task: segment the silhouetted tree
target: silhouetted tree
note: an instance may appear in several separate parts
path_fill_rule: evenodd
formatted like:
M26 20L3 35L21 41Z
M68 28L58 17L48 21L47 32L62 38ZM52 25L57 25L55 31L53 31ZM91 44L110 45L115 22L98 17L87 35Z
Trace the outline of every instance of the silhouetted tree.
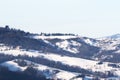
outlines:
M5 29L10 29L8 24L7 26L6 24Z

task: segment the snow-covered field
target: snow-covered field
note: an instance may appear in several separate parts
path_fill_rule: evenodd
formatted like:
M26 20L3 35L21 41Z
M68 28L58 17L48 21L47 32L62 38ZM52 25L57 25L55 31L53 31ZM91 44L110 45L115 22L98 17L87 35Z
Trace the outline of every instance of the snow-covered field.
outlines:
M8 67L9 70L14 71L23 71L28 67L22 67L20 66L16 63L12 61L9 61L5 62L1 64L0 65L7 67Z
M98 61L89 60L80 58L66 56L62 56L57 54L49 53L43 54L45 53L40 53L39 51L31 50L27 51L22 49L16 48L17 49L10 47L3 45L5 44L0 44L0 54L4 54L9 55L17 56L21 55L22 56L26 55L30 57L41 57L47 59L51 61L61 62L63 64L75 67L79 67L83 69L89 70L94 72L98 71L96 72L101 72L112 71L115 73L113 74L120 75L119 72L120 74L120 68L115 68L108 66L109 62L103 62L103 64L97 64L100 62ZM11 61L9 61L2 64L2 65L6 66L12 71L17 71L15 70L23 71L27 68L26 67L22 67L18 66L15 62ZM57 75L56 73L57 78L63 78L67 80L68 80L76 75L76 74L69 72L60 70L60 71ZM47 67L49 66L40 65L39 63L39 67L38 65L37 69L41 70L52 69L52 68ZM79 46L82 44L78 44L75 42L73 42L75 46ZM66 77L67 74L70 77Z
M46 77L46 78L51 79L55 78L65 80L70 80L70 79L75 77L79 74L78 73L74 73L66 71L64 71L59 69L53 68L43 65L34 63L30 61L26 61L28 60L24 61L27 62L27 65L24 67L19 66L18 63L14 62L17 60L11 60L13 61L8 61L1 64L0 65L3 66L7 67L10 71L24 71L29 67L31 63L35 65L36 66L32 66L33 68L39 70L37 71L42 71L43 73ZM60 71L55 74L56 69L58 71ZM48 71L50 72L47 72Z
M78 53L80 52L76 49L79 48L81 45L81 44L75 41L69 41L65 40L61 42L57 42L56 44L58 47L63 49L64 50L74 53ZM72 47L71 48L71 46L72 46ZM74 46L74 47L73 48L73 46ZM76 48L76 47L77 47L78 48Z
M103 72L112 70L113 68L108 66L108 62L104 62L103 64L99 65L98 66L99 61L85 60L87 59L77 58L73 57L63 56L52 54L45 54L47 55L42 54L43 57L44 55L44 58L55 61L58 61L64 64L66 64L70 66L74 66L81 67L81 68L90 70L94 71L98 71Z
M109 71L113 70L114 68L108 66L109 63L108 62L104 62L104 63L100 65L98 63L100 62L98 61L89 60L80 58L73 57L63 56L51 53L45 53L47 54L41 53L40 53L37 51L27 51L19 49L11 49L7 47L6 46L6 50L4 45L4 47L0 47L1 50L0 51L1 54L13 55L14 56L22 55L22 56L26 55L30 57L42 57L49 60L56 61L57 62L58 61L62 63L63 64L65 64L71 66L76 66L81 68L90 70L94 71L98 71L102 72ZM5 49L2 49L3 48Z
M65 39L76 38L76 36L43 36L45 35L41 36L37 35L39 36L35 36L32 38L39 39L53 39L57 38L60 39Z
M95 42L91 39L90 38L86 38L86 39L80 36L41 36L37 35L39 36L35 36L32 38L38 39L42 39L48 43L52 45L52 44L45 40L46 39L53 39L57 38L65 41L60 42L57 42L56 44L58 47L63 49L64 50L68 51L72 53L79 53L79 51L75 48L74 47L72 48L71 49L70 45L79 47L82 45L78 42L74 42L76 41L71 42L66 40L66 39L79 38L85 42L86 43L92 46L100 47L102 51L103 50L114 50L118 49L118 51L114 52L116 53L120 53L119 51L119 48L118 48L120 44L120 37L119 39L120 34L117 34L117 35L113 35L112 38L109 38L107 37L95 39L96 41ZM115 36L115 38L113 37Z

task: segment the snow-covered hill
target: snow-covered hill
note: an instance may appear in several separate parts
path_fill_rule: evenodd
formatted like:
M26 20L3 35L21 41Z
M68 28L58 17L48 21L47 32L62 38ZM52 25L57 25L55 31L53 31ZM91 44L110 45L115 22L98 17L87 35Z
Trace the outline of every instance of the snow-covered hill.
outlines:
M3 67L7 68L8 70L5 69L7 75L11 70L11 73L14 72L21 75L21 77L24 73L26 76L31 76L32 72L38 73L33 77L39 80L40 79L49 79L74 80L80 80L83 78L96 78L105 78L111 76L120 76L120 57L119 59L120 53L120 36L119 34L110 36L108 37L96 39L92 38L84 37L78 35L68 34L59 34L61 33L53 34L33 34L24 32L24 31L12 29L0 28L0 69L4 70ZM40 74L40 77L36 76ZM0 74L2 74L1 70Z
M36 57L47 59L49 61L55 61L56 63L59 62L64 65L70 66L71 67L75 67L86 70L91 71L94 73L95 72L105 73L104 74L107 72L112 71L113 73L118 75L119 71L120 68L114 68L111 66L108 65L113 64L114 66L114 63L104 62L101 64L100 63L99 65L100 61L89 60L81 58L72 57L59 55L58 54L50 53L42 53L38 51L32 50L27 51L22 49L14 49L10 47L6 46L2 44L0 45L3 47L0 47L1 51L0 49L0 54L8 55L10 56L14 56L15 58L20 56L22 57L26 56L34 58L38 58ZM29 64L32 62L24 60L26 62L27 62L26 66L22 67L20 66L15 62L17 62L17 58L16 60L8 61L7 61L3 63L1 63L1 65L9 68L9 70L14 71L25 71L23 70L28 69L26 68L31 65ZM83 74L80 72L81 73L75 72L74 73L72 72L66 71L59 69L58 70L56 66L55 70L63 71L58 73L59 74L53 74L56 75L57 78L69 80L69 79L74 77L78 75L79 74ZM34 64L33 68L37 66L35 65L38 65L37 69L40 70L38 69L42 70L43 69L52 70L52 68L47 67L43 65L34 63ZM70 77L65 77L65 75L67 75ZM72 75L74 76L71 76Z
M120 34L116 34L109 36L103 38L115 39L120 39Z
M60 79L65 80L63 79L68 80L69 80L81 74L77 73L75 73L71 72L58 69L49 67L44 65L38 64L30 61L18 59L14 59L16 60L8 61L7 61L1 64L1 66L7 67L10 71L21 71L19 72L23 71L22 72L26 70L27 70L27 68L31 67L39 72L38 73L38 74L42 74L40 73L41 71L43 75L48 79ZM24 67L20 65L21 62L25 64L27 65L24 65Z

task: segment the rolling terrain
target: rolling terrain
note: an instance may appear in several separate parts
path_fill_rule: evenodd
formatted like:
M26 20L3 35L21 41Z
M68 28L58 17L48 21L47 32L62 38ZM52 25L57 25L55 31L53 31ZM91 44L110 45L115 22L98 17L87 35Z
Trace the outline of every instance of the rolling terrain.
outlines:
M28 80L81 80L87 76L91 77L91 76L95 79L93 80L98 80L104 78L116 76L120 77L120 57L119 59L120 53L120 34L118 34L101 38L97 38L97 39L93 38L85 37L73 34L68 34L56 33L48 34L46 33L36 34L15 29L11 29L7 27L1 27L0 30L0 80Z

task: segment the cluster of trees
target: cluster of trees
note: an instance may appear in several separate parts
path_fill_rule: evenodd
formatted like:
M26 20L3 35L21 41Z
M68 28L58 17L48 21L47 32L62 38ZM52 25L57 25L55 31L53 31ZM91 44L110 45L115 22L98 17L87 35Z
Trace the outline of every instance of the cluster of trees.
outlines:
M31 34L29 32L25 32L19 29L9 28L9 26L7 25L4 27L0 27L0 36L4 35L9 36L17 36L15 35L20 36L26 36Z
M75 34L67 33L69 34L65 33L66 34L62 33L42 33L39 35L50 36L75 36Z
M48 52L46 51L51 52L55 52L53 53L57 52L56 53L60 51L57 51L57 47L55 47L51 45L44 42L43 40L39 39L39 40L28 37L33 34L31 34L20 30L18 30L9 28L9 26L4 27L6 28L0 27L0 43L2 43L8 46L13 46L13 48L17 48L15 47L20 46L20 48L28 50L30 49L35 50L39 50L40 52L40 50L44 52Z
M60 62L51 61L47 59L45 59L41 57L30 57L26 55L22 56L21 55L17 56L8 55L2 54L0 54L0 63L7 61L18 59L17 63L21 66L26 66L27 65L24 61L25 60L31 61L39 64L47 65L47 66L56 68L64 70L73 72L86 73L91 73L88 71L75 66L71 66L63 64ZM20 60L24 60L22 61Z
M23 67L26 66L27 66L26 60L31 61L36 63L45 65L50 67L57 68L63 70L72 72L76 72L81 73L85 75L88 74L86 75L91 75L103 77L109 77L114 76L113 72L110 72L110 71L106 73L97 72L93 72L90 70L86 70L76 66L71 66L63 64L60 62L51 61L47 59L46 59L43 57L30 57L26 55L22 56L21 55L17 56L7 55L1 53L0 56L0 63L2 63L6 61L15 60L18 64L18 65ZM28 66L31 67L35 66L35 65L31 63L32 64ZM111 65L112 64L108 65L111 66ZM42 71L41 74L42 76ZM29 74L31 74L30 72Z
M40 52L40 50L44 52L44 53L47 52L58 53L69 56L73 56L87 58L89 59L90 58L95 54L93 53L97 53L99 50L98 48L94 47L84 43L84 42L79 39L76 38L75 40L73 38L73 40L78 42L83 44L82 46L77 49L81 52L78 54L71 54L69 53L71 52L60 49L59 48L59 51L57 46L53 46L44 42L43 40L39 39L39 40L28 37L33 34L31 34L20 30L18 30L9 28L9 26L4 27L6 28L0 28L0 43L3 43L10 46L13 46L13 48L17 48L15 47L20 46L20 48L28 50L30 49L35 50L39 50ZM58 35L75 35L73 34L63 34L59 33L49 34L41 33L42 36L42 34L47 35L55 35L53 36ZM56 44L54 43L60 41L58 40L54 40L54 39L50 41L51 43Z
M7 68L5 67L1 67L0 65L0 80L49 80L47 79L46 79L44 75L41 74L37 75L37 70L33 69L35 68L29 67L23 72L15 72L11 71Z

